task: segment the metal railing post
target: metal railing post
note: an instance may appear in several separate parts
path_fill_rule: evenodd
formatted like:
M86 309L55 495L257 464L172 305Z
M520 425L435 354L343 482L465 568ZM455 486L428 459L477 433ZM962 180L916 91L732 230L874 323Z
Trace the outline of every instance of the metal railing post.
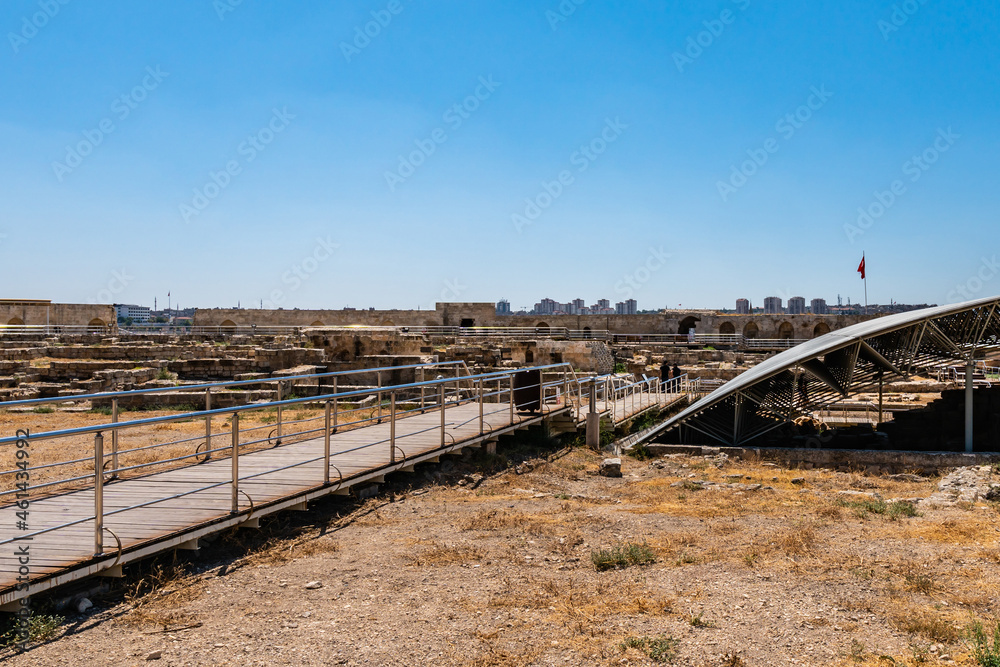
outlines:
M484 432L484 381L481 379L477 381L478 387L479 417L479 433L481 436Z
M390 463L395 463L395 438L396 416L396 392L391 390L390 395Z
M211 416L207 415L205 419L206 454L206 462L211 456L211 451L212 425ZM211 410L211 389L210 387L205 390L205 411Z
M420 380L421 385L420 390L420 409L422 415L425 407L425 388L423 384L425 380L425 375L423 366L418 370L420 370Z
M544 386L544 371L539 370L539 412L544 414L545 391Z
M119 434L117 428L112 428L112 468L111 479L116 478L118 474L119 462L118 451L119 453ZM112 423L117 423L119 419L119 411L118 398L112 398Z
M510 422L512 426L514 423L514 406L515 408L514 399L514 375L512 372L509 376L509 412Z
M337 391L337 379L338 378L334 377L333 382L333 393L334 395L333 402L332 428L332 432L336 432L338 425L338 401L336 397Z
M239 490L238 486L239 476L238 458L239 438L239 412L234 412L232 419L231 469L231 513L237 513L239 510Z
M103 554L103 469L104 449L103 434L99 431L95 435L94 456L94 468L95 472L94 483L95 487L94 494L94 508L95 512L94 537L95 555Z
M280 404L277 408L277 410L276 444L280 445L282 434L282 422L283 408ZM283 397L282 382L277 382L277 400L281 401Z
M440 409L440 446L444 448L445 442L445 406L446 390L444 381L439 385Z
M325 401L324 420L324 470L323 481L324 485L330 484L330 451L331 429L331 401Z
M381 390L382 384L382 380L381 371L377 371L377 385L378 389L377 394L377 422L379 425L382 421L382 394Z
M568 374L564 369L563 374L563 403L564 407L568 407L571 403L571 398L569 393L568 380Z

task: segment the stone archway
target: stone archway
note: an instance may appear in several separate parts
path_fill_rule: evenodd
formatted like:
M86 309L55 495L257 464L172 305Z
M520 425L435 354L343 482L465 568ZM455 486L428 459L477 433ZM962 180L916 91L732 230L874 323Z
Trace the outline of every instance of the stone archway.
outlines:
M24 321L17 317L12 317L7 323L8 326L24 326Z
M219 325L223 333L231 334L236 332L236 324L232 320L226 319Z
M830 332L831 330L830 326L825 322L820 322L814 327L813 332L813 337L818 337L826 334Z
M547 329L551 328L549 324L543 321L539 322L535 325L536 329Z
M696 328L696 323L701 321L693 316L688 316L681 320L678 329L678 334L685 335L690 331Z
M107 324L102 320L98 318L93 318L88 324L88 330L102 330L106 328Z
M318 320L317 320L313 322L312 321L311 327L321 327L325 326L323 322Z
M592 332L591 328L589 326L585 326L583 330L584 339L585 338L587 339L591 338Z
M793 338L794 333L794 329L792 324L784 320L780 325L778 329L778 339L789 339Z
M753 322L748 322L743 329L743 336L748 339L755 339L759 337L759 328L757 324Z
M723 335L735 335L736 331L734 324L730 322L723 322L719 328L719 333Z

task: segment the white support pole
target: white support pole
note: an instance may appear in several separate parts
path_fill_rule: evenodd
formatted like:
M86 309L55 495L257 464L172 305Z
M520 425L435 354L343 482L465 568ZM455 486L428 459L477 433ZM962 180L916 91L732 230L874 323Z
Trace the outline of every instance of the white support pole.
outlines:
M974 367L974 363L971 359L967 361L965 372L965 449L966 453L973 453L973 428L974 424L973 399L973 395L974 383L973 379Z

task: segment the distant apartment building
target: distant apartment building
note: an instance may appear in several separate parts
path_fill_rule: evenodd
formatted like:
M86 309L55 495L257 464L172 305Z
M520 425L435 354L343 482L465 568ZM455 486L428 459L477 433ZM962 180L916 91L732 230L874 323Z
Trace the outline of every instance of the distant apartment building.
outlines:
M794 315L797 314L805 314L805 299L799 296L789 297L786 313Z
M741 298L736 300L736 314L750 314L750 304L749 299Z
M780 314L783 312L782 305L782 301L780 297L770 296L764 298L764 314Z
M810 301L810 310L813 315L821 315L830 314L825 299L817 298Z
M507 299L502 299L496 303L496 315L500 316L505 315L511 315L511 308L510 303Z
M550 315L555 313L560 308L560 304L549 298L545 298L534 305L534 314L541 315Z
M629 299L625 301L616 303L615 314L620 315L632 315L637 314L637 302L633 299Z
M151 318L151 308L130 304L115 304L116 318L120 320L129 319L133 322L148 322Z

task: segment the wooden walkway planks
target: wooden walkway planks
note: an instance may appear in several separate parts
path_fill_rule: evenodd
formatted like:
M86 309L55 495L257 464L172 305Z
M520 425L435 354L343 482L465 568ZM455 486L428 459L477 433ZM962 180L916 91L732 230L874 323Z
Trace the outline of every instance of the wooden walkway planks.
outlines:
M133 479L115 481L104 485L104 563L94 564L94 489L85 489L30 501L28 533L15 530L13 505L2 508L10 516L0 519L0 543L39 530L62 526L33 537L30 542L30 576L33 581L79 569L82 577L111 564L118 551L115 536L120 539L124 553L162 541L162 551L173 547L166 540L176 543L183 533L234 518L231 512L231 459L226 457ZM381 423L332 434L330 439L332 491L372 476L388 466L401 467L415 458L432 456L442 448L441 415L437 409L398 417L395 426L395 462L390 451L390 422L386 414ZM323 437L282 444L274 448L239 454L239 510L255 508L300 496L323 486ZM448 405L445 414L444 446L448 448L482 440L492 432L541 419L539 414L515 414L512 423L509 403L484 403L483 434L479 434L479 404ZM17 598L13 591L19 568L15 543L0 544L0 604ZM616 401L609 411L617 423L650 408L657 400L656 394L644 393Z

